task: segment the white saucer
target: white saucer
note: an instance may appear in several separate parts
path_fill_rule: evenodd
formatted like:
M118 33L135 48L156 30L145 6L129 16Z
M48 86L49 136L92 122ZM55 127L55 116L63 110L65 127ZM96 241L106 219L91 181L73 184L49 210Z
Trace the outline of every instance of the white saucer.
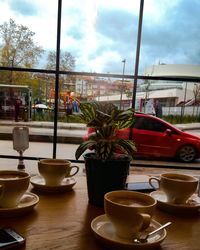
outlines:
M31 177L31 179L30 181L34 188L35 189L39 191L46 192L59 192L70 191L72 188L76 183L75 179L73 178L66 178L62 181L61 185L57 186L49 186L45 185L45 181L43 177L38 175L37 176Z
M102 244L110 248L112 248L116 250L118 249L122 250L123 249L142 249L155 248L155 247L160 245L160 244L165 238L167 234L165 229L162 230L154 234L148 238L148 242L146 243L139 244L135 243L128 239L124 239L119 237L115 234L113 225L112 224L106 215L105 214L97 217L91 222L91 228L96 238L101 241ZM146 229L144 233L150 232L161 226L161 224L160 224L154 220L153 219L148 229Z
M162 210L180 215L192 215L197 212L200 211L200 198L197 194L193 194L187 201L186 203L182 204L176 204L168 202L167 203L167 198L164 192L159 190L158 190L150 193L150 197L151 196L157 200L157 204L158 208L162 209Z
M20 202L17 207L9 208L1 208L0 206L0 217L9 217L14 216L23 215L28 212L32 210L36 205L39 201L39 197L37 195L30 192L26 192L22 197L20 201Z

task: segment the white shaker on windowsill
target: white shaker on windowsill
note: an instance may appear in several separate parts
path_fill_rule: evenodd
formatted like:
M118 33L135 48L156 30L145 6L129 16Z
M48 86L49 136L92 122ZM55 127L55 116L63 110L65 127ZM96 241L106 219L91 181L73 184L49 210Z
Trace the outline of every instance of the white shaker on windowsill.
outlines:
M18 126L13 128L13 149L17 151L19 153L20 157L18 167L18 169L24 169L25 167L23 160L23 152L27 149L29 148L29 131L28 127L20 127Z

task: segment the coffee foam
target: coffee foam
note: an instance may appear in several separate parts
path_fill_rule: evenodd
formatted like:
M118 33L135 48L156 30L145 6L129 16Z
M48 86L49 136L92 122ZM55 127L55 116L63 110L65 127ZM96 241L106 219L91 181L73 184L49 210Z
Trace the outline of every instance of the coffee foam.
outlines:
M13 174L0 174L0 180L9 179L14 179L12 180L23 178L24 176Z
M125 206L136 207L147 206L151 204L148 201L140 199L132 198L118 197L114 197L113 199L112 197L112 202L120 204Z

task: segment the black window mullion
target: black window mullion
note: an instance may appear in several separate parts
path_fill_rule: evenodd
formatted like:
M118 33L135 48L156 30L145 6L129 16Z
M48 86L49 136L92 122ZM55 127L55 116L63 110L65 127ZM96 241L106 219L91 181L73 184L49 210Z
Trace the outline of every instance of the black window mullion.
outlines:
M60 48L61 30L61 20L62 4L62 0L58 0L58 9L57 26L57 42L56 59L56 73L55 86L55 90L54 115L54 129L53 146L53 158L56 158L57 140L57 132L58 114L58 105L59 87L59 79L60 71L59 73L60 59Z

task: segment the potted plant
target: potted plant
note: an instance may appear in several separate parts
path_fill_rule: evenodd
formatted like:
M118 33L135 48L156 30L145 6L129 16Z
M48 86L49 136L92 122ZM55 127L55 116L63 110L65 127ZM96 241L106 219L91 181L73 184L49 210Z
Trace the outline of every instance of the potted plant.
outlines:
M129 170L130 162L136 149L134 144L131 140L127 140L117 137L117 132L121 129L129 128L134 123L133 109L129 109L124 111L118 109L117 107L110 103L91 102L89 103L81 103L80 108L81 112L80 117L90 129L91 133L89 133L87 137L78 147L75 154L76 160L88 149L93 151L83 155L85 162L89 203L96 205L103 206L104 198L105 193L113 190L124 189L126 184L126 180Z

